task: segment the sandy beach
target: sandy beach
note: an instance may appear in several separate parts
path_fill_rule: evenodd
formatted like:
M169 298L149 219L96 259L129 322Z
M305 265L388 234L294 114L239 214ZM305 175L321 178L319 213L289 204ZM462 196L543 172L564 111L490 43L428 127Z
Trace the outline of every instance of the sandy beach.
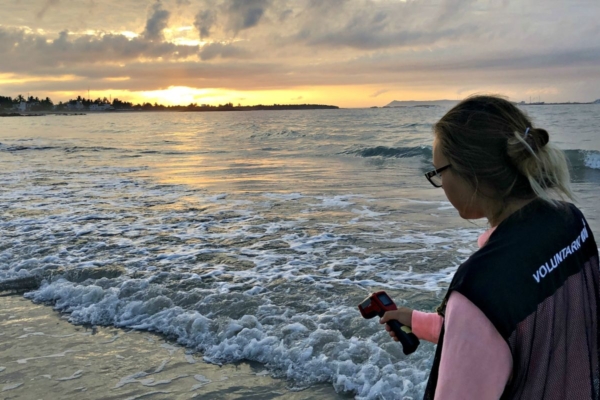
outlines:
M36 304L20 296L2 296L0 302L0 399L224 399L326 399L345 398L336 393L328 383L299 391L290 390L286 381L271 378L263 366L244 363L220 366L205 363L200 354L195 354L152 333L106 327L87 327L73 325L50 307Z

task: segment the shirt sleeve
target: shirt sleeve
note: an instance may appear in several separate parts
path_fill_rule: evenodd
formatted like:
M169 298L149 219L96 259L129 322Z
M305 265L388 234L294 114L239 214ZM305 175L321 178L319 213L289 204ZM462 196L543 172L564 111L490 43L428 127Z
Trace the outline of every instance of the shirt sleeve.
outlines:
M428 341L436 344L438 343L440 334L444 319L439 314L422 312L414 310L412 314L411 323L411 327L412 331L419 339ZM489 238L496 228L492 227L480 235L478 239L478 246L481 248L486 244Z
M477 399L484 400L492 399L496 400L500 398L509 379L512 369L512 355L506 342L483 312L464 296L455 290L450 296L447 304L445 318L445 331L435 398L439 400Z
M437 344L438 342L441 329L443 322L443 317L436 313L427 313L414 310L411 319L411 327L412 331L419 339L428 341Z

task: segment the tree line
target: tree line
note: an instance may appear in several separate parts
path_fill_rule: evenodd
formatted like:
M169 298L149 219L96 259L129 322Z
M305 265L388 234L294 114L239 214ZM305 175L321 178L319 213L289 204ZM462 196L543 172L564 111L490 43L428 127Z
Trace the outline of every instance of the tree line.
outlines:
M232 102L216 105L192 103L185 105L172 105L166 106L161 104L148 102L135 104L127 101L122 101L117 98L110 100L106 97L93 100L84 98L79 96L66 102L60 102L56 104L48 97L41 99L32 96L26 97L19 95L13 98L6 96L0 96L0 108L8 109L23 102L28 103L28 109L32 111L43 111L52 110L59 111L69 109L69 104L74 105L81 103L84 109L89 109L91 105L95 104L100 105L110 105L116 110L164 111L233 111L256 110L274 110L297 109L337 109L337 106L310 104L300 104L286 105L282 104L243 106L239 104L236 107Z

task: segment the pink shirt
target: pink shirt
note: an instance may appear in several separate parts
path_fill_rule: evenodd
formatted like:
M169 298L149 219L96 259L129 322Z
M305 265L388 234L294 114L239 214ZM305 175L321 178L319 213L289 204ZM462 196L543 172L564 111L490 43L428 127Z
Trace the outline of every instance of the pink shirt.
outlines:
M499 399L512 372L512 355L506 342L482 311L459 292L451 292L446 308L444 345L441 356L440 367L435 399L451 400L466 399ZM414 311L412 315L412 329L414 334L421 339L437 343L444 318L437 314ZM494 227L480 236L478 243L481 248L494 230Z

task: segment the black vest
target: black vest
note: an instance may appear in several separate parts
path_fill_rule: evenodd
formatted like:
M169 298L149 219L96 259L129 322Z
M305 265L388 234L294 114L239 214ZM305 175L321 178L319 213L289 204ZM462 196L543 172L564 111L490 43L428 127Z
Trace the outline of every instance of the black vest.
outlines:
M562 203L557 208L541 200L535 200L502 222L492 234L486 245L474 254L458 268L439 311L442 315L451 291L457 291L466 297L484 313L508 344L513 358L512 374L501 398L534 400L599 399L600 384L599 359L600 337L598 328L600 295L598 250L591 231L581 212L572 204ZM443 346L444 328L442 329L424 399L429 400L434 398Z

